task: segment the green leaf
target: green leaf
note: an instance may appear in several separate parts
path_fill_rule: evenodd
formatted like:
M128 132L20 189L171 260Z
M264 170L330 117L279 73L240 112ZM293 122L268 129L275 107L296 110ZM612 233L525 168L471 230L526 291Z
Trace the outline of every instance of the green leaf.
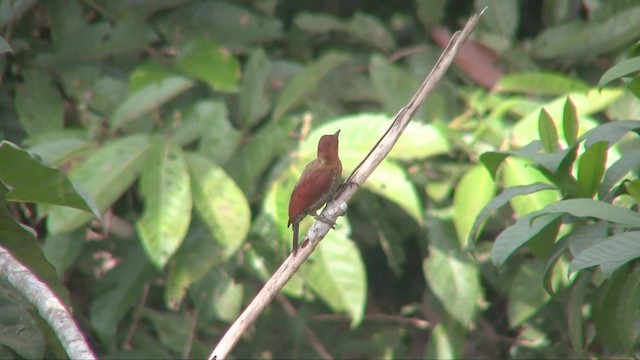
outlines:
M627 59L615 65L606 71L601 77L598 84L598 87L603 87L616 80L620 78L626 77L630 75L635 73L640 72L640 57L635 57L630 59Z
M242 134L231 125L225 103L220 101L207 101L196 104L191 112L191 116L195 116L202 118L204 127L199 134L202 137L200 142L199 153L210 159L219 165L226 164L234 155L241 144L242 138Z
M190 2L157 17L154 22L168 42L175 46L183 43L185 39L190 39L198 37L206 37L217 40L222 46L237 49L247 49L256 44L265 43L280 39L283 35L283 25L280 19L247 9L239 4L231 2L216 1Z
M431 331L429 340L423 359L451 359L460 358L461 355L464 348L464 331L459 325L448 323L443 321L438 323Z
M578 217L589 217L634 227L640 227L640 214L634 211L600 201L589 199L571 199L564 200L548 205L539 212L542 214L569 214Z
M154 266L161 270L178 248L184 239L190 223L192 207L192 198L190 181L187 164L181 149L173 143L157 137L154 141L152 150L140 181L140 191L145 203L144 213L136 226L142 245Z
M176 64L179 69L186 74L194 78L204 81L214 90L229 92L233 92L237 90L239 79L240 66L238 61L228 50L221 47L214 42L206 38L196 38L183 46L179 53Z
M209 231L199 223L195 222L189 229L184 241L172 259L172 264L170 267L166 282L165 295L165 302L168 308L177 310L187 290L193 283L198 281L216 265L224 262L223 249L213 239Z
M621 293L627 278L628 278L629 272L627 267L623 267L610 279L601 286L596 289L596 297L597 301L592 301L592 316L597 338L601 342L606 346L619 349L622 345L622 338L618 331L619 327L618 320L618 309Z
M351 327L357 326L363 319L366 302L367 288L366 272L363 261L357 248L347 237L348 229L344 227L330 232L311 256L310 261L306 262L301 270L308 285L334 312L347 312L351 317Z
M13 53L13 50L8 42L4 38L0 36L0 55L8 54Z
M515 0L509 0L505 1L497 0L475 0L474 3L476 11L481 11L486 7L487 9L481 19L481 22L495 33L505 38L511 38L513 37L518 26L518 21L520 18L519 3Z
M585 141L585 147L589 147L593 144L602 141L606 141L610 147L620 140L623 136L632 131L636 132L640 127L640 120L621 120L600 125L590 130L581 136L577 141Z
M2 141L0 145L0 180L11 189L5 196L6 201L29 202L66 206L85 211L92 214L100 219L100 213L92 199L79 189L59 170L50 166L35 158L26 151L7 141Z
M640 98L640 76L636 76L631 82L627 84L628 89L630 90L632 94L636 96L636 98Z
M200 314L206 319L215 320L220 320L226 323L230 323L237 318L244 304L243 301L244 288L242 284L237 282L228 274L223 270L218 267L209 272L193 286L190 292L192 299L198 299L197 305L201 310Z
M347 21L344 28L347 34L353 37L356 41L370 44L383 51L389 51L395 48L396 45L393 37L383 22L376 16L371 15L358 11L356 11L352 18Z
M131 121L135 120L159 107L195 85L194 81L178 75L174 75L157 71L157 67L152 65L143 65L132 72L130 80L133 89L127 97L115 110L110 121L110 125L112 129L116 129ZM145 78L144 82L145 86L136 85L140 77Z
M376 91L378 99L383 106L384 112L391 115L396 114L398 110L405 106L415 92L419 85L418 79L407 71L394 64L391 64L387 59L380 55L372 55L369 64L369 74L373 86ZM423 109L417 113L416 118L425 118L425 111Z
M226 169L229 175L234 179L237 184L249 198L253 195L260 178L275 158L285 152L288 138L288 133L292 128L293 123L279 124L271 123L258 130L254 135L252 141L240 145L234 155L227 162Z
M441 25L441 20L445 12L448 2L447 0L416 0L416 15L424 27L424 28L429 29L433 28L437 25ZM433 356L439 358L445 358L448 356Z
M568 96L565 103L564 107L563 116L563 131L565 140L569 146L573 146L576 142L579 130L579 120L575 106L571 100L572 99Z
M23 74L25 81L23 87L18 87L15 99L15 104L21 124L30 135L34 135L63 129L64 106L62 97L57 89L51 85L51 78L48 73L38 70L28 69Z
M251 53L244 70L244 74L241 85L239 104L242 128L246 129L251 127L257 123L268 113L271 104L266 94L266 88L268 77L272 67L271 62L262 48L259 48Z
M542 72L520 73L506 74L501 78L496 86L496 91L546 95L562 95L571 92L585 92L589 90L589 85L582 80L571 77L561 73Z
M584 324L582 312L583 307L585 304L585 297L586 291L591 279L591 274L585 273L580 275L574 282L569 292L567 303L567 318L569 339L576 354L583 354L585 345L584 332Z
M554 229L559 227L560 214L544 214L542 215L538 212L533 212L518 219L516 223L507 228L499 234L494 243L491 254L493 265L500 266L517 250L526 243L532 240L540 233L546 230L547 228Z
M119 262L117 266L105 274L104 278L99 282L98 291L91 304L90 312L91 326L103 343L110 348L115 348L117 327L120 321L124 316L139 300L145 286L155 276L155 271L140 248L136 247L131 251Z
M475 219L468 236L468 246L471 248L477 239L481 225L493 211L503 206L513 198L517 196L526 195L545 190L554 190L557 188L551 185L538 182L530 185L512 186L507 188L501 193L490 201L485 206L478 214Z
M196 154L188 154L187 159L191 176L191 181L193 192L193 199L195 207L212 234L215 241L223 247L224 258L227 258L234 254L247 237L251 221L251 213L248 202L241 190L222 168L217 166L206 158Z
M484 167L480 165L476 165L464 174L456 187L454 195L453 204L454 209L453 220L455 226L458 239L461 243L470 238L471 231L474 227L474 221L487 204L493 197L495 193L495 185L491 177ZM479 223L474 232L479 232L483 223Z
M478 308L478 302L482 297L479 269L459 250L459 246L455 239L454 229L448 224L444 224L438 220L431 220L428 225L430 236L429 256L423 262L423 273L431 289L452 318L465 327L474 321Z
M509 289L507 311L509 321L509 325L513 328L521 324L532 316L537 312L550 300L550 296L538 285L542 282L544 269L543 264L537 261L525 261L519 269L515 276Z
M33 359L42 359L45 351L45 340L42 333L39 328L37 323L29 311L30 309L21 304L13 298L16 294L4 294L9 292L5 280L3 280L0 289L0 326L3 330L0 339L0 345L8 348L15 352L20 358Z
M583 224L575 228L566 235L571 255L575 258L583 251L592 246L602 242L606 239L608 230L608 222L602 220L589 224Z
M538 170L529 165L530 162L514 158L510 158L505 162L503 179L505 187L509 187L527 185L537 183L549 183L548 179ZM510 199L510 203L516 215L523 216L541 209L545 206L558 200L559 196L558 192L543 191L543 192L532 193L526 197L515 197Z
M348 56L342 54L330 53L324 56L314 63L308 66L305 70L298 74L288 83L280 94L273 110L272 119L276 122L280 121L283 115L302 103L306 99L312 95L317 88L318 84L332 71L349 60Z
M48 236L45 240L42 246L42 251L47 260L57 269L58 278L62 279L66 271L70 269L77 259L81 252L83 246L85 242L86 233L80 230L65 234L52 236Z
M640 18L640 7L636 6L620 12L610 17L606 21L589 23L576 21L543 30L534 41L531 50L533 56L540 59L565 59L577 61L595 57L600 54L611 51L636 40L640 34L640 28L635 25Z
M155 346L162 346L176 353L184 351L184 343L189 342L191 325L191 321L187 314L183 313L180 314L156 311L150 308L141 308L140 314L145 323L151 324L154 332L158 337L159 343Z
M343 33L353 38L353 40L361 43L370 44L383 51L389 51L395 47L394 39L381 21L376 17L357 11L352 18L346 21L340 20L332 16L320 13L316 14L303 12L295 17L294 22L297 27L308 32L319 34L324 34L332 32L336 32Z
M321 136L325 134L332 134L340 129L340 154L347 153L353 153L360 157L357 162L350 165L344 160L348 167L354 167L369 151L375 144L379 138L383 136L391 124L393 119L384 114L366 113L355 115L350 115L333 119L313 129L301 145L300 156L307 161L316 157L317 145ZM387 157L394 160L409 161L445 154L451 150L451 146L442 131L435 126L414 121L409 123L403 134Z
M585 132L599 125L593 120L586 117L590 115L605 110L622 97L624 93L622 89L614 88L605 88L600 91L593 89L586 93L582 92L575 92L557 97L553 101L533 107L513 128L513 142L517 145L522 145L527 144L536 139L538 122L542 107L548 112L552 119L562 119L564 114L564 108L567 96L570 96L573 103L577 109L580 109L580 131ZM565 130L561 125L560 130ZM561 124L557 123L556 128ZM565 134L560 134L563 138Z
M44 255L42 250L36 240L36 234L33 229L15 221L7 209L7 205L4 199L8 189L0 182L0 245L8 251L34 274L51 288L66 305L70 304L68 292L61 284L58 278L55 267L48 261Z
M543 108L540 112L540 115L538 121L538 129L541 143L545 152L549 153L553 153L559 150L558 143L558 134L553 120L547 111Z
M580 158L579 163L577 180L583 194L584 194L588 197L593 197L600 186L605 170L607 158L607 143L603 141L602 142L598 142L587 148Z
M46 162L55 166L61 166L65 159L77 152L79 153L84 150L88 150L92 145L90 141L80 139L76 137L71 133L64 131L61 135L62 138L58 139L54 139L40 143L32 147L28 148L28 152L40 158Z
M553 284L554 276L554 269L557 263L561 260L562 256L569 248L569 240L568 236L564 236L554 244L551 250L549 255L541 258L541 260L545 262L545 265L543 279L543 286L546 292L550 295L554 295L554 288Z
M636 266L631 272L625 281L621 291L617 307L617 314L618 333L623 346L631 352L637 343L637 331L635 326L639 316L638 305L640 302L640 267Z
M608 237L605 241L592 246L586 249L576 256L570 264L569 271L573 272L594 266L600 266L604 275L609 277L621 266L636 258L640 257L640 231L630 231Z
M93 198L100 212L104 212L128 189L138 176L145 164L151 146L149 140L146 136L136 135L122 138L109 143L101 149L92 154L88 158L69 173L69 178L84 189L89 196ZM53 206L47 219L47 227L51 235L69 232L78 228L91 220L92 216L88 213L73 209Z

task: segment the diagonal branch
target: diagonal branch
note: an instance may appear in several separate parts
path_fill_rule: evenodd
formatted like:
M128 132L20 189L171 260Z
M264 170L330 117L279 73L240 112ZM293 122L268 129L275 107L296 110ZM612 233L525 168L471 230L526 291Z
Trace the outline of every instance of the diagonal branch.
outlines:
M397 113L393 122L387 132L383 135L370 152L349 177L347 181L359 185L364 182L389 153L414 115L427 97L433 90L451 64L454 58L475 27L483 12L474 14L469 20L463 29L455 34L432 70L408 104ZM231 326L210 355L209 360L226 358L243 334L254 322L284 286L295 274L319 243L326 235L331 227L324 222L316 221L307 233L302 243L297 255L290 255L267 282L253 300ZM353 196L359 187L353 186L346 186L326 207L322 213L324 218L334 221L346 211L346 204Z

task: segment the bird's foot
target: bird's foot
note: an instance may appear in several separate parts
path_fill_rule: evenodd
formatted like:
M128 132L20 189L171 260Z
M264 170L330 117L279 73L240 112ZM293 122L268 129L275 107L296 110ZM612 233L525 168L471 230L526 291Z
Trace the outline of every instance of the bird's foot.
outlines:
M311 214L312 217L316 220L322 222L331 226L331 228L335 230L335 221L332 221L321 214Z
M356 183L358 182L349 181L345 181L340 185L340 189L350 186L353 186L360 187L360 184Z

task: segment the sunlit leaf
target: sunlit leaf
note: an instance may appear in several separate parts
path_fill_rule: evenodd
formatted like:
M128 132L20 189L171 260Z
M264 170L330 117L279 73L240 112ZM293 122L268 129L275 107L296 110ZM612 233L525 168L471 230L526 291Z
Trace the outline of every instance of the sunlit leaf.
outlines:
M147 156L151 146L148 136L136 135L121 138L108 144L99 150L93 153L79 165L71 170L69 177L72 181L82 187L90 197L94 199L98 209L103 212L113 204L131 185L141 172L146 163ZM74 230L91 220L92 215L82 211L63 207L53 206L47 219L47 226L50 234L59 234Z
M470 233L474 225L474 221L484 207L493 197L495 193L495 185L490 175L483 166L477 165L466 172L460 180L455 190L453 202L454 209L453 220L459 241L463 244L470 237ZM480 231L481 222L475 232Z
M171 142L158 138L154 140L153 148L140 180L140 191L144 201L144 212L136 227L142 244L151 261L157 268L161 269L178 248L184 239L191 219L192 199L190 180L187 164L181 149Z
M580 158L578 166L578 175L577 177L578 183L583 193L588 197L592 197L597 191L600 186L605 171L607 156L607 142L598 142L587 148Z
M309 262L306 262L302 269L306 282L317 295L322 299L336 312L345 312L350 315L352 328L359 325L363 319L366 302L367 286L366 274L363 261L357 248L347 237L347 228L339 228L329 233L312 255Z

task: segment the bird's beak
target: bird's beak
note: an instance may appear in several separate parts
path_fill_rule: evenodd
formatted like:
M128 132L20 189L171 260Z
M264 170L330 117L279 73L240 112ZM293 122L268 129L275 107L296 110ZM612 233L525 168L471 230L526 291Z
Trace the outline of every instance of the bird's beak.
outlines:
M340 133L341 130L339 130L332 136L338 137Z

